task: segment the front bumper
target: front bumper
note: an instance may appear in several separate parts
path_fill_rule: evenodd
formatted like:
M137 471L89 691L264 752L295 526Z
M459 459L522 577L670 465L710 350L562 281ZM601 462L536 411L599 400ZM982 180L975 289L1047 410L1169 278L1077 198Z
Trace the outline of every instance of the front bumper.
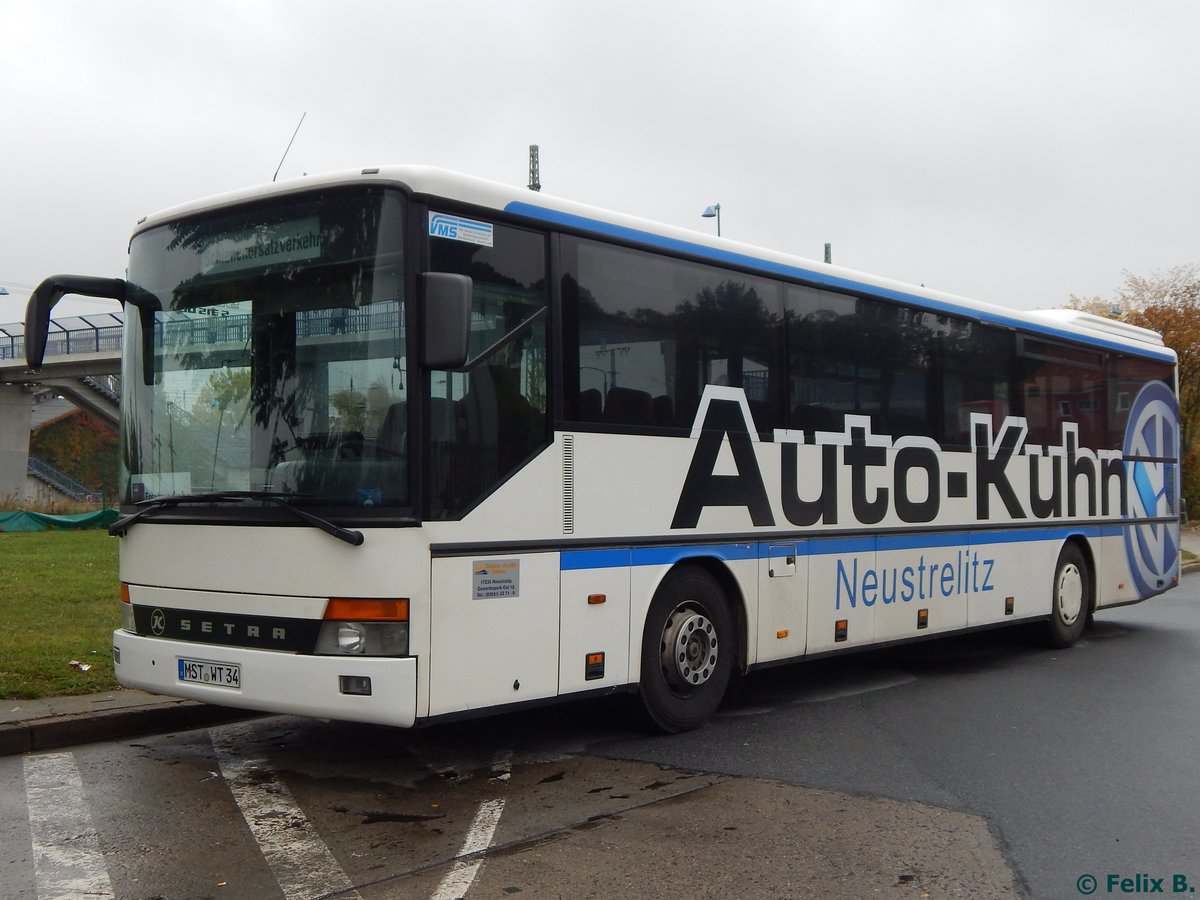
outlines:
M141 636L119 629L113 633L114 665L118 681L126 687L213 704L268 712L405 727L412 727L416 721L417 665L416 658L394 658L303 655L179 641ZM241 667L241 687L233 688L179 681L179 658L237 665ZM370 677L373 692L369 696L341 693L341 676Z

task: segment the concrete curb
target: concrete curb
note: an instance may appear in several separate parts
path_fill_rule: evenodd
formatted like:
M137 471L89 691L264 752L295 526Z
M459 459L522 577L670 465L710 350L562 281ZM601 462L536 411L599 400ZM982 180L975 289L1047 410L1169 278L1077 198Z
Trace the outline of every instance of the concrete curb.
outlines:
M0 724L0 756L55 749L88 743L197 728L262 715L252 711L207 705L190 701L164 700L164 702L130 708L54 716Z

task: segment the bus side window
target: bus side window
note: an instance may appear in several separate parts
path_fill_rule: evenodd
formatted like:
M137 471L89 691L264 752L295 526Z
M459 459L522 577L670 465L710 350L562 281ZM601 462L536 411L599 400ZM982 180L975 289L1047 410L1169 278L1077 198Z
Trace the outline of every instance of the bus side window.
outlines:
M1029 430L1027 442L1050 447L1062 442L1064 425L1071 422L1077 431L1080 446L1099 449L1108 443L1108 382L1103 354L1092 350L1026 336L1021 338L1020 369L1021 395L1024 401Z
M971 446L971 415L987 415L991 420L994 434L998 432L1005 417L1017 413L1012 404L1015 357L1015 339L1012 333L995 327L946 316L942 322L939 359L939 381L941 397L941 425L939 440L946 447L967 448Z
M595 388L590 388L580 392L578 408L578 417L580 421L596 422L601 420L603 409L603 397L600 390Z
M564 415L568 421L602 424L616 430L671 430L675 433L689 433L707 384L743 389L759 432L774 429L783 385L780 348L781 288L775 281L713 266L566 236L561 241L565 269L562 281L565 368Z
M641 426L648 426L656 424L656 417L651 396L648 392L629 388L613 387L609 390L604 409L604 420L613 423Z
M1170 364L1155 360L1129 356L1113 358L1109 374L1108 395L1109 412L1108 421L1109 433L1106 447L1119 449L1124 447L1125 435L1134 399L1143 386L1152 381L1161 381L1174 391L1174 370Z

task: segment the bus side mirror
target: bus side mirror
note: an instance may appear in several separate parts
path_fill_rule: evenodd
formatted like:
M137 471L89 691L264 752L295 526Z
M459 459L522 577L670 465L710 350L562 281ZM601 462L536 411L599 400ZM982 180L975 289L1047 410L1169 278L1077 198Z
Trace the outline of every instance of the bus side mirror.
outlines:
M428 272L422 274L424 308L423 363L427 369L448 370L460 368L467 362L473 285L469 276L448 273Z
M25 349L26 361L30 368L36 370L42 366L47 345L51 310L64 295L72 294L116 300L125 305L128 284L122 279L67 275L56 275L45 279L35 288L27 304L25 322Z

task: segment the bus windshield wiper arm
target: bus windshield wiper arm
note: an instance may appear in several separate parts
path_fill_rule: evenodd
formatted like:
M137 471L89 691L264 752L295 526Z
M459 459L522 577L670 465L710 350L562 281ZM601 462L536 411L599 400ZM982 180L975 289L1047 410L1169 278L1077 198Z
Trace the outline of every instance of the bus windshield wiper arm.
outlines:
M165 496L139 502L137 511L114 521L108 528L108 535L113 536L122 536L127 532L128 528L149 514L161 509L189 502L206 502L208 498L201 495L180 495L178 496Z
M365 539L361 531L342 528L327 520L297 507L283 499L280 495L263 491L224 491L187 495L173 495L160 497L140 503L137 511L112 523L108 530L110 535L123 535L129 527L147 515L158 510L185 504L220 502L236 502L246 500L256 500L276 505L308 524L354 546L361 546Z

